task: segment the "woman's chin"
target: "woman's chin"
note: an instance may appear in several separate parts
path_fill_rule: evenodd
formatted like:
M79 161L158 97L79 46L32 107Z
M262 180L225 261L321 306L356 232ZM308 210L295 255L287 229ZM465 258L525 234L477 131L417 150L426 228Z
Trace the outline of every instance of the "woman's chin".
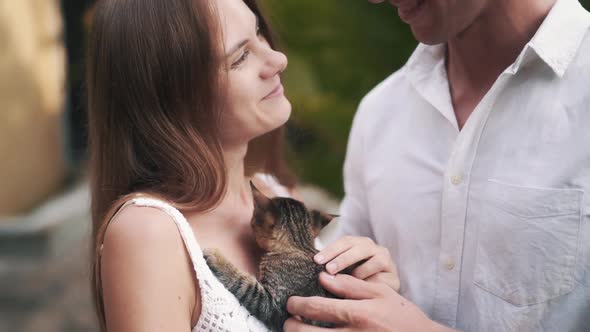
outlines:
M287 98L283 97L284 98L277 99L274 105L268 105L268 108L263 111L266 113L268 119L270 119L269 123L273 127L268 131L271 131L285 124L289 119L291 114L292 108L290 103Z
M267 103L258 107L257 114L258 124L254 126L256 129L249 133L250 140L257 138L273 131L284 125L290 118L292 108L290 102L284 97L282 98L277 98L271 103Z
M280 111L283 116L282 123L279 125L283 125L289 120L292 110L292 106L290 102L287 98L283 98L284 100L283 102L284 104Z

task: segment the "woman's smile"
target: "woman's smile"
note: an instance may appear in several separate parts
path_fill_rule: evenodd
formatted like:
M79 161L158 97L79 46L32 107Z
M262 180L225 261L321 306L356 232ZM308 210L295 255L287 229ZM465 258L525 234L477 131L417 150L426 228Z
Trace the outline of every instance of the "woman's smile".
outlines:
M281 96L283 96L284 90L282 85L279 81L279 84L268 94L262 99L265 100Z

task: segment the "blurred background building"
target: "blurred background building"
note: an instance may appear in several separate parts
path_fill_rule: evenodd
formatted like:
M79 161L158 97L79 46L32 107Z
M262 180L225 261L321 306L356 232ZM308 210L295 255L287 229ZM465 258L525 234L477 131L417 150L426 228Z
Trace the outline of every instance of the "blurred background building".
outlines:
M84 48L94 0L0 0L0 331L97 331L90 298L88 249L90 228L88 187L85 179L86 141L84 74ZM279 38L279 44L289 57L289 67L285 74L286 93L293 104L293 115L288 127L291 164L301 179L304 200L334 213L343 193L341 174L348 134L355 109L364 94L404 63L416 45L408 27L399 20L394 9L387 5L372 5L363 0L261 0ZM590 0L581 0L585 7L590 8Z

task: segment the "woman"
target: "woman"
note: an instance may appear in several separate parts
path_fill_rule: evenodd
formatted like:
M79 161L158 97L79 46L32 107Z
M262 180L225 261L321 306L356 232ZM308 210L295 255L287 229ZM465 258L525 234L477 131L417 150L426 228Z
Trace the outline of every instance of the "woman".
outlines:
M96 10L90 45L88 73L94 248L94 292L100 323L110 331L252 331L265 330L213 276L203 260L201 248L217 248L239 269L256 276L259 251L254 242L249 223L253 208L249 182L256 171L274 174L283 185L292 188L295 182L281 158L281 127L289 118L291 107L284 94L279 75L288 65L285 55L274 50L268 27L254 0L101 0ZM364 242L350 250L365 253L358 260L382 255L383 251L373 244ZM386 263L365 265L372 276L391 269L392 263L385 259Z

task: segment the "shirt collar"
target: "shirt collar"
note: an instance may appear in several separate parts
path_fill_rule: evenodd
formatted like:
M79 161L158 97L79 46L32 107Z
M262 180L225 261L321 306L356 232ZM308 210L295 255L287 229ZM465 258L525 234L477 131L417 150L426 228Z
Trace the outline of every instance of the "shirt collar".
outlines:
M553 70L556 75L562 77L575 56L587 31L590 26L590 15L581 5L577 0L557 0L555 4L529 43L515 62L513 70L516 72L520 66L528 48L533 49L540 59Z
M514 74L525 64L529 62L534 54L553 70L556 75L562 77L575 56L590 25L590 15L577 0L557 0L555 4L533 37L526 45L514 63L508 70ZM407 62L405 70L416 82L431 78L432 72L444 59L446 45L442 44L431 46L420 44Z

